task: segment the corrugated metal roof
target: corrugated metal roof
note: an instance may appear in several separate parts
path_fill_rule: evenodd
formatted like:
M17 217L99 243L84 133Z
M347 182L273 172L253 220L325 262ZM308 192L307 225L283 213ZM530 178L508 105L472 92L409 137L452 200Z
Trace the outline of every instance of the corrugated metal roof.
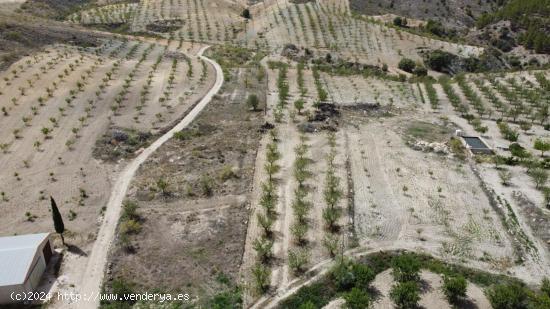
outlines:
M21 284L24 282L36 252L37 247L49 236L49 233L39 233L41 234L18 235L19 236L0 237L0 286L5 286Z

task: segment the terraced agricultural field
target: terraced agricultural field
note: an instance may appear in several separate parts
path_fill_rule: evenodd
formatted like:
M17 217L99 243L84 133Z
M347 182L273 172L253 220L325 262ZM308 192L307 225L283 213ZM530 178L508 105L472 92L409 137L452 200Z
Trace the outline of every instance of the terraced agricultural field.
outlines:
M1 138L2 144L2 208L11 215L2 217L4 229L2 233L17 234L47 230L50 225L49 200L51 195L57 199L60 210L66 215L67 225L66 240L80 250L88 250L95 238L96 231L104 216L106 203L113 180L127 160L132 158L193 106L212 84L212 67L205 65L194 55L168 49L167 45L140 41L114 38L95 48L78 48L68 45L54 45L35 55L23 58L2 73L2 125L6 126ZM69 283L77 282L82 279L68 275Z
M71 22L80 23L85 25L94 24L119 24L129 22L139 4L135 3L123 3L121 4L113 4L102 6L72 14L68 18Z
M29 0L0 5L0 66L7 69L0 71L0 200L0 236L47 232L55 254L35 290L61 295L81 295L84 299L56 298L31 304L57 308L396 308L420 306L427 308L545 308L550 301L550 188L548 180L550 141L550 86L549 57L539 45L546 42L546 30L527 29L514 13L527 15L540 5L528 0L475 5L466 0L452 2L424 1L411 12L403 12L404 3L360 5L355 1L320 0L314 1L268 0L262 1L172 0L41 2ZM0 253L0 280L6 269ZM484 147L474 149L466 142L473 140ZM165 299L136 298L154 294Z
M257 204L265 207L265 185L270 172L268 165L272 144L280 154L274 176L276 203L272 226L273 244L270 286L279 286L279 296L305 282L299 278L306 270L319 267L331 258L340 246L352 248L401 248L433 254L452 261L464 261L479 268L499 272L505 270L528 281L546 271L543 265L548 253L547 234L540 229L547 218L542 195L522 169L512 168L513 184L501 185L493 163L473 163L447 139L459 128L467 134L476 134L472 121L468 122L450 104L442 85L450 85L462 104L468 104L467 110L476 111L476 105L468 100L459 84L470 85L457 77L458 82L428 83L436 92L431 105L426 84L397 82L355 75L336 76L301 68L301 64L279 65L270 70L268 103L272 103L272 122L279 123L275 143L268 137L265 143L266 159L258 159L257 170L261 171L264 164L266 172L256 176ZM295 181L297 154L300 147L306 148L307 171L305 183L306 236L297 236L296 223L302 211L297 204L299 183ZM328 92L327 100L341 111L319 125L315 120L325 106L313 107L320 90ZM330 176L338 178L338 219L334 222L328 217ZM495 144L500 141L494 120L482 118L482 125L492 122L484 137L499 155L506 156ZM250 252L260 253L252 234L265 235L265 225L259 215L256 222L257 228L249 227ZM520 138L521 144L532 145L535 139L546 135L539 122L532 125L525 139ZM254 307L272 307L279 299L276 295L256 301ZM533 210L524 209L525 200L518 204L518 192L517 187L533 201ZM534 222L518 220L517 215L535 211L539 215ZM542 91L534 82L534 75L524 75L524 80L532 80L532 91ZM294 258L295 252L305 252L298 269ZM306 102L301 114L292 103L298 100ZM252 280L257 269L251 257L248 261ZM481 75L468 75L467 79L488 78ZM315 129L304 125L304 116ZM527 240L541 237L542 242L537 243ZM478 104L490 104L484 97ZM330 133L336 125L338 133ZM511 83L513 79L501 77Z
M89 216L99 217L101 209L97 208L107 196L99 193L108 186L109 169L105 169L101 176L89 171L104 170L95 159L116 161L122 158L134 156L133 152L146 144L165 125L175 120L194 103L208 83L207 77L200 81L200 70L190 77L186 73L190 67L186 61L200 69L201 62L182 53L168 51L165 45L127 40L112 40L95 49L78 49L63 45L53 46L40 54L20 60L2 74L3 124L14 129L2 131L3 165L11 167L3 174L5 207L12 210L25 199L36 202L33 208L21 209L20 220L40 229L39 225L30 223L37 218L47 214L47 208L40 206L40 202L47 203L48 197L67 189L66 203L81 230L72 231L77 235L96 224ZM79 242L86 243L87 235L79 235ZM177 77L171 78L170 72L179 73ZM26 178L24 186L18 185ZM87 203L97 206L85 207Z

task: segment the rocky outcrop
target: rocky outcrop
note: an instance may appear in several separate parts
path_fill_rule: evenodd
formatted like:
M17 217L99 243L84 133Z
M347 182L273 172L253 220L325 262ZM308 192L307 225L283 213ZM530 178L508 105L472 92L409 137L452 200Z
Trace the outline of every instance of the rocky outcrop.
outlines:
M427 152L431 152L443 155L447 155L451 152L449 148L446 144L442 143L432 142L428 142L420 140L416 140L418 141L410 141L408 142L409 146L415 150L420 151Z
M179 19L175 19L173 20L162 20L156 21L146 25L146 29L149 31L157 32L162 33L166 33L178 30L179 29L183 26L184 22L184 21Z
M463 57L441 50L420 50L419 53L423 58L424 64L430 69L435 71L452 75L464 72L478 72L489 71L507 68L506 64L500 57L500 52L493 49L488 49L478 57Z

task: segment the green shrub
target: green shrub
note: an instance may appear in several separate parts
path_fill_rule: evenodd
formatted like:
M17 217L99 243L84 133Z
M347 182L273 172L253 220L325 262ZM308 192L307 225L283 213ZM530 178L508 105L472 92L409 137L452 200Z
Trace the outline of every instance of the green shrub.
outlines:
M535 184L537 189L541 188L545 185L547 181L549 176L547 171L545 169L539 168L535 168L528 172L529 176L531 176L532 179Z
M345 298L347 308L354 309L361 309L368 308L370 300L368 293L358 288L353 287L351 291L345 294L344 295L344 300Z
M544 156L544 152L546 152L550 150L550 141L537 138L534 143L534 149L541 151L541 156Z
M291 225L290 229L291 233L294 238L295 241L298 245L303 246L305 245L307 241L306 237L308 229L308 225L303 223L298 219L295 223Z
M351 288L356 287L363 290L367 290L370 283L375 277L374 271L368 266L360 263L356 263L344 260L345 261L339 261L336 266L332 269L331 274L332 278L336 284L337 288L342 291L346 290L350 290Z
M122 279L116 279L112 281L111 288L112 293L122 295L126 294L130 294L134 292L134 284L133 284Z
M305 267L309 261L309 256L310 256L306 249L298 249L294 250L289 250L288 253L288 262L289 266L295 274L297 274L302 273L305 269Z
M449 67L451 63L456 57L456 56L450 53L440 50L436 50L429 53L425 62L426 65L431 69L436 71L441 72L445 70Z
M550 297L550 279L546 278L544 278L541 283L541 292L546 295Z
M466 157L466 149L462 143L458 138L452 137L449 143L450 148L452 153L456 155L458 159L464 160Z
M222 169L219 174L219 177L222 182L224 182L232 178L237 178L237 176L233 168L233 166L229 165L225 165Z
M306 301L308 302L302 304L297 308L300 309L317 309L318 307L311 301Z
M352 266L352 272L354 279L354 283L355 287L357 287L363 290L367 290L371 281L375 279L375 273L367 265L358 263L354 263Z
M204 195L207 196L211 196L213 192L213 182L211 178L207 176L203 176L200 181L201 188Z
M430 19L429 19L425 26L425 29L429 32L437 36L444 36L447 34L447 30L444 27L441 22Z
M218 309L233 308L242 308L242 301L241 292L239 288L235 288L234 290L228 291L224 291L217 294L213 297L207 303L206 308Z
M200 134L199 130L193 129L183 129L183 130L176 132L173 135L173 137L179 140L186 140L190 139L194 137L200 136Z
M518 143L512 143L511 145L510 143L509 149L512 155L519 158L528 158L530 155L528 151Z
M418 66L413 70L413 74L417 76L427 76L428 72L426 68L422 66Z
M295 109L297 110L300 115L301 113L301 112L304 107L305 103L303 99L299 99L295 101L294 104Z
M498 173L502 185L507 186L510 184L510 181L512 177L512 175L510 171L506 170L502 169L504 170L499 170Z
M322 216L325 222L327 228L331 231L335 232L338 228L337 222L341 214L341 208L325 207L322 212Z
M518 132L509 127L506 123L501 121L501 122L498 123L498 127L503 137L507 140L512 142L516 142L518 140L519 134Z
M460 299L466 296L467 282L464 277L459 275L460 276L444 276L443 291L450 303L456 303Z
M394 258L392 262L393 274L395 280L400 282L413 281L418 281L419 279L420 262L416 256L416 255L406 253L401 255Z
M338 235L331 233L327 233L324 238L323 241L323 245L328 252L332 259L335 257L338 251L339 247L339 240Z
M530 308L537 309L546 309L550 308L550 296L549 296L545 294L540 294L542 295L536 295L534 296L530 305Z
M110 289L109 293L118 295L118 300L100 300L100 308L105 309L130 309L135 304L135 300L131 300L129 297L126 301L124 294L127 298L131 294L135 293L135 283L129 282L122 278L118 278L113 280L110 284Z
M247 105L252 108L253 111L256 111L258 107L259 103L259 100L257 95L255 94L250 94L247 99Z
M22 37L21 33L14 31L6 31L4 35L7 40L20 41L21 41Z
M351 289L355 284L355 279L353 274L350 268L350 263L345 260L340 260L334 267L331 271L331 276L338 290L343 291Z
M527 308L527 294L524 286L516 283L512 283L510 284L499 284L494 286L488 290L487 295L489 300L491 304L494 309L514 309Z
M415 62L411 59L407 58L402 58L399 63L398 66L398 68L402 70L407 72L412 73L416 67L416 66Z
M260 213L257 213L257 218L259 226L262 228L264 236L267 238L271 238L273 235L272 231L272 227L274 222L274 219L270 214L264 215Z
M417 308L417 304L420 299L419 292L419 288L417 283L412 281L408 281L404 282L400 282L393 286L390 293L390 297L394 302L398 308Z
M402 27L406 27L408 23L408 22L406 18L402 18L399 16L398 16L394 18L393 23L395 26Z
M162 177L161 177L157 179L156 183L156 187L164 197L166 197L170 195L169 187L169 183Z
M253 245L254 250L257 252L258 257L262 262L266 263L271 259L272 255L273 240L266 238L261 237L254 240Z
M328 304L330 300L336 296L336 291L334 286L330 280L323 280L304 287L300 289L294 294L290 297L282 301L279 308L284 309L290 309L301 308L301 306L307 304L307 309L312 308L321 308Z
M269 283L271 275L271 271L269 267L263 264L258 262L259 263L256 263L252 271L256 286L257 290L262 293L266 292L269 288Z
M122 222L120 228L121 234L125 235L134 234L138 234L141 230L141 224L137 221L136 221L132 219Z
M121 216L123 220L130 219L137 220L139 219L139 215L137 213L138 204L136 202L129 200L125 200L123 203L123 209L122 216Z

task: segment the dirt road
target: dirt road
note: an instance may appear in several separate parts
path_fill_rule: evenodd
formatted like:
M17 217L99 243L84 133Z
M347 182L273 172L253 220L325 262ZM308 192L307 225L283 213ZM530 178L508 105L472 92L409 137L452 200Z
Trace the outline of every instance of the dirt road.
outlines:
M210 90L192 110L175 126L169 131L154 142L137 157L126 166L116 181L113 188L107 205L104 219L101 226L85 269L83 279L80 286L80 292L83 299L90 300L72 304L74 307L83 308L97 308L100 301L96 297L100 291L109 249L115 236L115 231L120 214L123 200L134 175L142 163L163 144L171 138L174 133L180 131L186 127L194 120L220 89L223 83L223 73L219 64L201 55L208 47L208 46L201 49L198 54L201 58L213 66L216 72L216 81L214 85Z

